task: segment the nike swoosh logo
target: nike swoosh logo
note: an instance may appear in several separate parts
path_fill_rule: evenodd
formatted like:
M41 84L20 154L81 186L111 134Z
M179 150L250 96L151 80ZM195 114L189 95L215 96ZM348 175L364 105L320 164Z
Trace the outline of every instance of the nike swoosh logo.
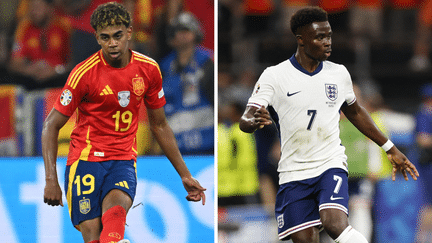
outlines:
M290 94L288 91L287 96L289 97L298 93L302 91L298 91Z
M344 199L343 197L333 197L333 194L330 198L330 200L333 200L331 201L335 200Z

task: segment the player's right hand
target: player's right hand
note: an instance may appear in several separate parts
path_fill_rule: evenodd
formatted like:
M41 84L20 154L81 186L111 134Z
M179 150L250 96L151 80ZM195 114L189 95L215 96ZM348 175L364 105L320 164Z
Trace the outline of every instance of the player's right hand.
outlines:
M62 207L64 206L62 200L62 192L58 182L51 181L47 180L45 185L44 192L44 203L45 203L51 206L57 206L61 205Z
M254 122L258 127L260 129L264 127L265 125L269 125L272 124L271 118L269 113L267 109L263 106L260 107L260 108L255 111L253 115L254 117Z

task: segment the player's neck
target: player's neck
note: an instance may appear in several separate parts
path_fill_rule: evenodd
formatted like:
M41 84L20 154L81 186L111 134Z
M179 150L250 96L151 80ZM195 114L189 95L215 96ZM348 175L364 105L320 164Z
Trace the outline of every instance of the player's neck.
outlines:
M111 60L105 56L105 54L103 51L102 53L104 56L104 58L109 65L115 68L122 68L126 67L129 63L131 58L131 51L129 50L127 50L127 52L123 54L123 55L120 59L116 60Z
M303 52L296 51L295 57L298 63L306 70L311 73L315 71L319 65L320 63L320 61L313 59L308 56Z

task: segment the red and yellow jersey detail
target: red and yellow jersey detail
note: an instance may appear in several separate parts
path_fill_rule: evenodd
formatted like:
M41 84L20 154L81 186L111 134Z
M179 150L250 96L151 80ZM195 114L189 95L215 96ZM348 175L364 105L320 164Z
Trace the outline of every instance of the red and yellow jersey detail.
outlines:
M86 61L85 61L83 65L82 65L77 69L73 71L68 79L67 84L73 89L75 89L78 83L84 74L94 66L100 62L99 53L96 53Z
M113 68L104 59L102 51L99 51L75 67L72 71L59 97L54 104L54 108L66 116L70 116L77 111L77 118L75 127L71 134L71 140L68 158L68 165L80 159L88 161L126 160L135 159L138 155L136 136L139 120L139 108L144 104L147 109L157 109L165 106L165 99L162 88L162 80L158 64L154 60L143 55L133 52L130 62L125 68Z

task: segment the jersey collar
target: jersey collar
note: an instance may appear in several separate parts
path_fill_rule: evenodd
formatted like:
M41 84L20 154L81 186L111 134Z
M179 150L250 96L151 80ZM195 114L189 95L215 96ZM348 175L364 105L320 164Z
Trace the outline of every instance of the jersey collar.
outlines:
M293 66L300 71L310 76L312 76L318 73L322 70L323 66L323 62L320 62L318 66L315 70L316 71L310 72L308 71L301 66L298 62L295 57L295 54L293 54L292 57L289 58L290 61Z

